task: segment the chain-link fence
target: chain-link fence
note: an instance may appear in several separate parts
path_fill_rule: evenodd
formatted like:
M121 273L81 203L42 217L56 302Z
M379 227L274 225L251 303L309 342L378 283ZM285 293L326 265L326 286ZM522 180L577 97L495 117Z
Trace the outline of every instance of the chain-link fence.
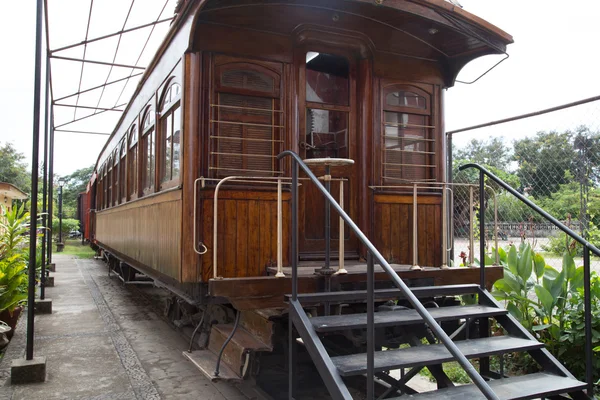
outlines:
M458 167L470 162L481 164L524 195L530 200L564 223L596 246L600 245L600 97L555 108L550 112L513 118L509 121L449 133L449 145L452 150L452 181L456 183L479 183L479 172L474 169L459 171ZM564 251L568 249L578 254L577 264L582 266L581 251L569 238L541 216L513 196L492 183L486 183L489 187L486 191L486 245L490 254L494 245L494 196L497 205L498 235L498 246L503 248L526 241L531 244L535 251L542 253L548 264L560 268ZM472 249L475 258L479 258L479 201L477 188L470 202L470 189L454 187L453 196L453 254L454 266L468 262ZM474 225L475 244L471 246L469 239L470 224ZM600 260L593 260L592 268L600 272Z

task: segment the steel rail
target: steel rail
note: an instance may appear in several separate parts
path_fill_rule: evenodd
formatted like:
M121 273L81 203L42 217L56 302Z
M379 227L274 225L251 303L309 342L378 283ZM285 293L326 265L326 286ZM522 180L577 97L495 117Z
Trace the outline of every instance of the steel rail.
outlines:
M374 258L387 273L395 285L400 289L417 312L462 367L482 393L489 400L499 400L499 397L495 394L487 383L444 331L419 300L393 269L377 249L344 210L340 206L303 161L298 154L288 149L277 156L280 160L288 156L293 157L292 165L297 167L292 170L293 178L292 190L294 188L298 165L310 179L325 198L341 216ZM297 285L292 282L292 300L297 301ZM297 253L293 251L294 268L297 266ZM292 228L293 236L297 236L297 224ZM297 215L296 210L292 210L293 216ZM294 274L293 281L297 280L296 274ZM296 199L293 206L297 206ZM298 221L294 218L293 223ZM293 195L297 195L296 191Z
M135 77L143 75L143 72L139 72L139 73L132 75L128 77L118 79L107 83L102 85L100 85L83 90L64 96L54 100L52 105L60 105L55 103L64 100L68 98L89 92L95 90L99 89L103 87L107 86Z
M498 177L479 164L473 163L469 163L459 167L459 171L463 171L470 168L474 168L480 170L480 188L484 183L484 177L486 176L515 197L549 221L584 247L584 299L585 329L585 340L586 344L585 348L586 368L586 382L588 386L587 391L588 396L592 396L594 383L593 377L592 356L592 323L590 282L591 276L589 255L589 251L600 257L600 250L595 246L576 233L564 224L528 199ZM480 212L483 217L483 212Z

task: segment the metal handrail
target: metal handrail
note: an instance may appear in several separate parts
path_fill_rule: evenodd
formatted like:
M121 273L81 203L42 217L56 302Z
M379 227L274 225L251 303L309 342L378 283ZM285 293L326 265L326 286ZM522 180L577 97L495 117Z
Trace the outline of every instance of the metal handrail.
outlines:
M367 249L369 254L376 260L384 271L388 274L392 281L402 292L413 307L466 372L487 399L492 400L499 400L499 398L472 365L419 300L350 217L340 206L303 161L298 154L290 150L286 150L277 156L278 161L287 156L291 156L296 161L292 163L292 199L293 203L292 210L292 301L297 302L298 289L297 284L297 273L298 259L297 244L298 230L297 209L298 205L297 192L298 167L299 165L325 198L344 220ZM368 377L373 378L373 352L369 352L367 356L368 362ZM368 347L373 350L373 335L368 335ZM371 306L367 318L373 324L372 314L374 310ZM373 286L368 288L368 292L373 292ZM370 333L374 334L373 329L369 329Z
M584 247L584 254L583 258L584 266L584 303L586 351L586 374L587 392L588 396L593 396L593 386L594 388L592 361L592 323L590 282L591 278L590 263L590 252L600 257L600 250L595 246L583 238L557 219L532 202L498 177L479 164L473 163L469 163L459 167L459 172L469 168L474 168L480 170L480 194L481 196L485 175L497 184L522 202L545 218ZM483 212L484 202L481 200L481 209L480 214L482 217L480 221L483 230L484 223ZM485 260L482 255L481 266L485 267ZM481 269L483 274L484 268Z

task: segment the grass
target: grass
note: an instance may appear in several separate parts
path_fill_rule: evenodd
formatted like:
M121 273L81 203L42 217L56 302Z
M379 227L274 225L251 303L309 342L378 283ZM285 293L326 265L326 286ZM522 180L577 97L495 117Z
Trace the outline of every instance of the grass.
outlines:
M443 369L446 374L450 380L454 383L465 384L471 383L470 378L458 362L443 363ZM419 373L420 375L428 378L431 382L435 382L435 379L427 368L423 368Z
M80 240L66 240L64 249L62 254L66 254L75 256L79 258L90 259L94 257L95 253L88 244L82 245Z

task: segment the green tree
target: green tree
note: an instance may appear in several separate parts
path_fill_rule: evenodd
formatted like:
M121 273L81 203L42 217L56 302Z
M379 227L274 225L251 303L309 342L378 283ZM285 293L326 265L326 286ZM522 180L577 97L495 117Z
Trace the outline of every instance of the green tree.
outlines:
M511 148L505 144L502 138L495 137L488 140L482 140L472 139L464 149L458 150L454 153L456 159L461 159L495 168L501 170L507 170L511 159Z
M31 179L27 164L24 162L25 156L16 150L12 143L7 142L2 146L0 146L0 181L10 183L27 193L30 193Z
M518 165L517 173L522 185L522 189L536 198L546 197L558 190L560 185L568 182L570 176L575 176L576 161L578 154L573 145L574 134L570 131L560 133L555 131L549 132L538 132L536 136L514 141L514 158Z
M63 209L64 217L69 218L75 218L77 210L77 198L80 192L84 192L91 177L94 170L94 165L85 168L79 169L68 175L60 177L65 183L63 189ZM56 200L58 198L56 194L55 196Z

